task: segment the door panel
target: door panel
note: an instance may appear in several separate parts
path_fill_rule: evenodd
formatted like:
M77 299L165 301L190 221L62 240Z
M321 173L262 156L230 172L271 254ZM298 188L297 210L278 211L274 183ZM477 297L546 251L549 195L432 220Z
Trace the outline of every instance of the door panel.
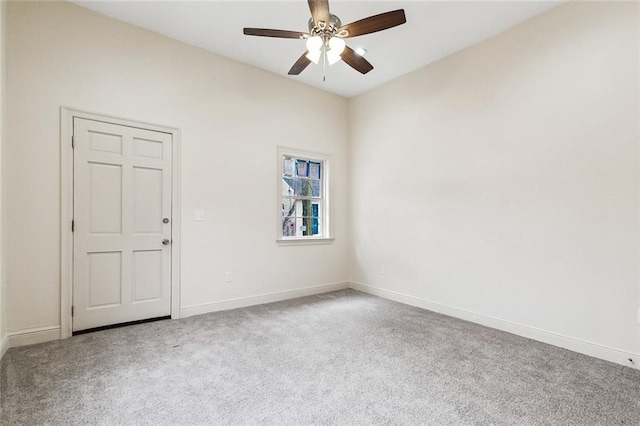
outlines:
M158 159L162 160L163 154L162 143L157 141L151 140L147 140L138 138L134 138L134 155L141 157L146 157Z
M122 153L122 146L123 144L121 135L112 134L108 134L89 130L88 133L89 138L90 150L94 151L98 151L114 153L121 155Z
M90 197L89 218L89 232L94 235L99 234L116 234L120 235L122 231L122 207L121 203L122 197L122 166L118 165L93 163L89 161L89 193Z
M145 233L153 233L160 234L162 226L162 187L163 181L162 170L158 169L151 169L135 167L133 171L134 211L134 215L135 219L133 232L136 234Z
M120 305L122 300L121 289L122 261L122 252L100 252L98 253L88 253L88 272L89 302L87 309L103 308L109 306L116 306Z
M171 134L74 117L74 218L73 331L168 315L171 309L171 245L163 245L162 240L171 240ZM168 217L168 224L162 221Z
M133 283L134 293L133 302L143 302L155 300L162 298L162 286L160 286L162 274L162 250L141 250L133 252L133 262L134 278Z

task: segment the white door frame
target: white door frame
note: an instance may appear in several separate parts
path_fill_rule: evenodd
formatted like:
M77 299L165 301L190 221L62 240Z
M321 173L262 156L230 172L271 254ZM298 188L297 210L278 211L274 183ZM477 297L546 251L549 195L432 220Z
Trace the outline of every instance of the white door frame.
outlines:
M168 133L172 135L172 241L171 274L171 319L179 319L180 309L180 236L181 223L180 216L180 180L181 176L180 139L180 129L134 121L106 115L91 113L65 107L61 107L61 132L60 136L61 148L61 221L60 226L61 234L61 297L60 301L61 311L61 340L72 336L72 314L71 310L73 297L73 235L71 231L71 222L73 218L73 151L72 147L73 121L74 117L106 122L115 124Z

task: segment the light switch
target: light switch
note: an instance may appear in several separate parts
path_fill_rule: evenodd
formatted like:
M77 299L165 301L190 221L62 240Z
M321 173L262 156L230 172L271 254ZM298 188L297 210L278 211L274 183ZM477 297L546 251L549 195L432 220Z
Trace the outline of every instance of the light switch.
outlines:
M205 211L203 210L195 210L194 216L194 220L200 222L206 221L205 220Z

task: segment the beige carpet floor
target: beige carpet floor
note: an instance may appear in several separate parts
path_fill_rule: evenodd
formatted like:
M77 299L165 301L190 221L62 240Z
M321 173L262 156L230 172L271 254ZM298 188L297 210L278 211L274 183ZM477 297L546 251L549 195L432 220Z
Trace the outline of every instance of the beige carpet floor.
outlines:
M67 424L302 425L426 424L449 425L640 425L640 371L620 366L492 329L353 291L347 290L322 295L182 319L143 324L77 336L70 339L8 350L1 363L0 404L2 425Z

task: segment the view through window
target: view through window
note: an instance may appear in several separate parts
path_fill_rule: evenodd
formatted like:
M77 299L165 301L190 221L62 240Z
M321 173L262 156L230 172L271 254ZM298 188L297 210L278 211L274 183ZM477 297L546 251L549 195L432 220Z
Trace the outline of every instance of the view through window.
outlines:
M325 161L321 161L284 154L282 158L282 237L319 237L324 236L324 210L325 190L322 176L325 172Z

